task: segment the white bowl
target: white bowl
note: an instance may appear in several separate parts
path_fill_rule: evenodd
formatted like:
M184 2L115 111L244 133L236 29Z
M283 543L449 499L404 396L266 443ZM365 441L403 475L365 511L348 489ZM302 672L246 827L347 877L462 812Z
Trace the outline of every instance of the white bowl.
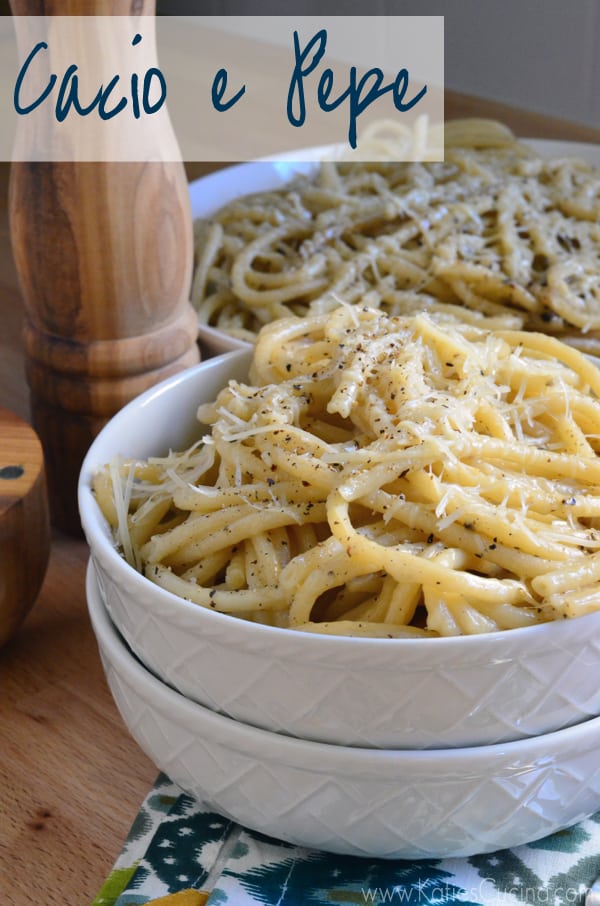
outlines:
M118 412L95 439L83 463L79 486L80 516L110 615L133 650L152 671L189 698L241 721L271 730L329 743L388 748L433 748L487 744L549 732L600 714L600 613L519 629L476 636L450 638L372 639L327 636L256 624L195 605L169 593L135 571L120 555L90 488L94 471L117 455L144 457L187 446L200 432L194 416L199 402L212 400L229 378L244 379L251 353L242 351L211 359L151 389Z
M545 736L502 745L422 752L363 749L321 744L270 733L221 716L183 697L149 673L131 653L108 618L90 565L87 578L88 606L110 688L126 725L145 753L182 789L242 825L295 844L355 856L407 859L472 855L520 845L546 836L586 818L600 808L600 718Z

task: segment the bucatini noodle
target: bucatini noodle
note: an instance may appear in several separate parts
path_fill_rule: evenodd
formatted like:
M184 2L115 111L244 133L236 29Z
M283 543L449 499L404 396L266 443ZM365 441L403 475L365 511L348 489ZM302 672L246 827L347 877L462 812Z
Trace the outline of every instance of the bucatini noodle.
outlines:
M343 302L373 307L397 316L423 310L458 317L477 325L542 331L596 355L600 352L600 174L593 166L576 159L543 159L499 123L469 119L445 124L445 162L342 161L322 163L311 176L296 178L285 188L240 198L195 225L196 260L192 296L201 322L253 343L260 328L275 318L327 311ZM371 141L373 155L382 142L375 134Z
M211 430L190 449L141 462L112 462L95 477L94 490L125 557L152 581L197 604L251 620L309 631L391 637L469 634L509 629L586 613L600 608L600 372L584 355L553 337L516 330L489 330L475 324L448 320L438 312L393 317L380 310L347 304L325 314L283 318L260 331L247 384L231 381L213 403L200 406L198 417Z

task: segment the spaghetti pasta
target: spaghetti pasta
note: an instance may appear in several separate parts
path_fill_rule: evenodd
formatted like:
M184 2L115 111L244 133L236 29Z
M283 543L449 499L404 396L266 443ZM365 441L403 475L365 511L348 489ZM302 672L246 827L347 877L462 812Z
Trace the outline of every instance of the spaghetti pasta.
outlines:
M384 158L409 139L423 145L423 137L403 135L385 123L365 141L370 159L322 163L312 175L294 179L285 188L238 198L207 219L195 221L196 265L191 297L202 323L253 343L260 328L276 318L327 311L343 302L366 305L396 316L425 310L482 326L544 331L594 355L600 352L600 173L590 165L575 159L542 159L499 122L468 120L445 123L445 161L398 162L376 159L380 144Z
M152 581L197 604L276 626L330 633L396 637L443 636L509 629L600 610L600 372L580 352L554 339L522 331L489 330L463 322L448 322L426 313L394 318L374 309L343 304L332 312L279 320L260 331L247 384L231 381L212 403L200 405L198 417L211 431L189 450L146 461L111 463L96 476L93 489L124 555Z

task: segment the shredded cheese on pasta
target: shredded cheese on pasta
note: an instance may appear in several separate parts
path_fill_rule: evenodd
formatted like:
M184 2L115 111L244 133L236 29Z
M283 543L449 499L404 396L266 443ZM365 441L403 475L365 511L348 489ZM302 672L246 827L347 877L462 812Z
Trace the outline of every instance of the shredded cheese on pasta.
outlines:
M261 327L279 317L327 311L343 302L372 306L395 316L428 310L485 326L546 332L593 354L600 353L600 172L577 159L542 159L499 123L469 119L445 124L445 162L347 161L323 163L312 176L295 179L285 188L238 198L207 219L198 219L194 224L196 259L192 298L201 322L252 343ZM366 137L370 156L380 139Z
M394 317L374 309L344 305L329 313L278 320L260 331L247 384L231 381L213 403L200 405L198 418L211 432L189 450L146 461L107 466L96 475L95 493L124 553L150 580L199 605L272 625L310 631L390 637L467 634L509 629L589 612L600 608L600 372L582 353L551 337L522 331L486 329L463 322L446 322L427 313Z

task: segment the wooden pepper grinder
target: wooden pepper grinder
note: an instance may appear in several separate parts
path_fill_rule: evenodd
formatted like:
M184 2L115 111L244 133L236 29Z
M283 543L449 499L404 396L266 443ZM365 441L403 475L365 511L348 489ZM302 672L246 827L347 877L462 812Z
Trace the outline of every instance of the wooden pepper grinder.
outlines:
M81 462L91 442L105 422L127 402L154 383L198 361L197 317L189 302L193 254L192 222L184 164L171 156L174 137L170 129L151 133L145 162L17 162L12 164L9 203L13 253L24 299L26 368L30 392L32 421L44 448L52 524L71 534L80 534L76 489ZM19 17L63 15L129 16L154 15L154 0L10 0L18 36Z

